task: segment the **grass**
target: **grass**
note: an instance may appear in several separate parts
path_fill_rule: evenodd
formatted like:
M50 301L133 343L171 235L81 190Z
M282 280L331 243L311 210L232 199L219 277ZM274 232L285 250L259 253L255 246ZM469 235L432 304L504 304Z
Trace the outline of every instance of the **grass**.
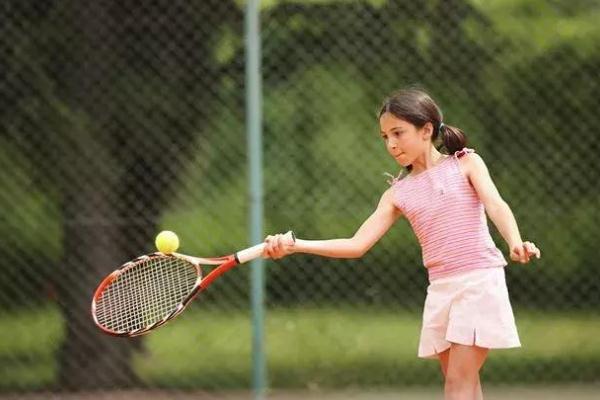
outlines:
M56 368L55 353L64 334L61 316L57 308L53 307L8 314L0 314L0 388L37 388L49 384L54 380Z
M270 386L281 388L341 388L371 386L387 387L410 384L424 384L439 381L438 363L416 359L420 315L400 310L385 309L293 308L268 310L265 329ZM182 388L237 388L250 386L251 364L251 330L249 313L242 311L203 310L194 305L174 322L146 337L144 350L136 354L134 361L135 369L144 381L152 385ZM494 382L520 382L597 381L600 368L600 316L588 314L544 314L532 312L521 312L516 315L524 348L492 352L484 372L484 380ZM64 334L61 316L54 307L0 316L0 389L30 389L52 385L57 374L55 356Z

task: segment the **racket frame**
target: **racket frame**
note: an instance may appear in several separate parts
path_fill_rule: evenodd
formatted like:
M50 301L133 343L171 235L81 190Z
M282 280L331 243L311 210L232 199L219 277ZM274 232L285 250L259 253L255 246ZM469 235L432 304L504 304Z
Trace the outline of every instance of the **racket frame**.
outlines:
M99 285L94 294L91 307L91 311L94 322L103 332L109 335L119 337L132 337L144 334L162 325L182 312L195 295L202 279L202 273L201 264L195 262L193 257L185 256L177 254L167 254L159 252L155 252L147 255L143 255L125 263L108 275ZM160 320L143 328L138 329L131 331L117 331L109 329L99 322L96 312L97 306L96 302L101 296L105 289L121 275L130 269L134 268L143 262L156 258L165 257L174 257L182 259L193 265L196 270L197 278L191 293L176 307L168 314Z
M202 258L176 253L167 254L159 252L143 255L125 263L104 278L96 289L92 300L91 311L94 322L103 332L109 335L119 337L131 337L143 335L164 324L181 313L193 299L197 296L199 292L207 288L216 279L224 273L236 266L260 257L263 253L266 244L261 243L233 254L221 257L207 258ZM96 313L97 306L96 302L101 296L105 289L116 279L126 271L139 265L139 263L159 257L166 257L164 256L178 258L188 262L196 268L197 279L193 287L188 296L183 299L181 303L162 319L145 327L131 331L115 331L107 328L99 322ZM210 266L208 265L217 266L203 278L201 266ZM295 234L291 231L286 234L289 241L296 242Z

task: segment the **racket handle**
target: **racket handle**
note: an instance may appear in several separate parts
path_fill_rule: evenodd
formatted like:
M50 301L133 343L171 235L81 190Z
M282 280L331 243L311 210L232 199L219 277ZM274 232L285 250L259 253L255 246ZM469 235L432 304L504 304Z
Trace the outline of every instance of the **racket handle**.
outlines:
M244 250L242 250L236 253L236 258L240 264L242 264L257 258L263 254L265 246L265 243L259 244ZM295 236L293 231L288 231L284 236L284 240L288 241L288 243L295 243Z
M242 250L236 253L236 258L239 263L242 264L257 258L261 256L265 247L265 243L259 244L244 250Z

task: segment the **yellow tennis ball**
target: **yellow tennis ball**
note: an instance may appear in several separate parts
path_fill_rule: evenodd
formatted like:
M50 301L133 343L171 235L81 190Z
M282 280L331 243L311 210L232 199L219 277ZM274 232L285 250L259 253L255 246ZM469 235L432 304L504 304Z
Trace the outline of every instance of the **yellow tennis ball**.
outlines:
M156 248L161 252L167 254L173 253L178 249L179 245L179 241L178 237L174 232L170 231L161 231L156 237L155 242Z

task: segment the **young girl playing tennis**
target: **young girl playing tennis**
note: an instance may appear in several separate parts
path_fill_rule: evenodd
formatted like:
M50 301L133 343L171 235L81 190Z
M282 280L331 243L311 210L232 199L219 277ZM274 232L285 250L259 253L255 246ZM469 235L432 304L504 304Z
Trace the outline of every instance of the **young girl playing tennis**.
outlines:
M523 241L511 210L496 188L481 157L472 150L465 148L466 138L461 130L443 123L441 110L426 92L414 89L400 90L386 99L379 113L381 136L390 155L405 169L405 173L391 181L391 187L384 192L376 209L351 238L326 240L297 240L292 245L279 234L267 237L264 256L276 259L294 253L306 253L337 258L357 258L366 253L401 216L406 217L415 233L422 249L423 262L428 271L429 283L423 314L423 322L418 352L418 357L439 359L445 380L445 398L453 400L482 399L479 371L486 359L489 349L519 347L520 343L505 281L504 268L507 262L490 237L485 212L489 216L508 245L511 260L527 264L532 256L540 258L540 250L531 242ZM439 151L434 144L440 139L448 154Z

